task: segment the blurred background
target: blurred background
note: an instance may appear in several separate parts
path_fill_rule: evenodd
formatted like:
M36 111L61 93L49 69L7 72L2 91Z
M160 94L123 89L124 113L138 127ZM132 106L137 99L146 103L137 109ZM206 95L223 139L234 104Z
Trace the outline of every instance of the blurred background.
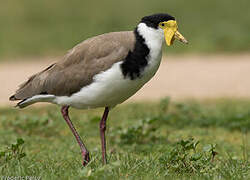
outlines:
M103 1L98 1L74 0L70 1L64 0L40 0L36 1L26 0L13 0L1 2L0 11L0 57L2 62L6 58L15 58L31 56L46 56L50 55L61 54L86 38L107 32L116 31L133 30L136 25L143 16L161 12L166 12L176 17L181 32L190 40L190 46L184 46L178 43L170 48L168 48L168 53L226 53L237 53L249 51L250 45L250 38L249 34L250 26L250 11L249 13L250 2L246 0L235 1L233 0L216 0L204 1L194 0L190 1L180 0L176 1L164 0L157 0L157 2L148 0L134 0L119 1L115 0Z

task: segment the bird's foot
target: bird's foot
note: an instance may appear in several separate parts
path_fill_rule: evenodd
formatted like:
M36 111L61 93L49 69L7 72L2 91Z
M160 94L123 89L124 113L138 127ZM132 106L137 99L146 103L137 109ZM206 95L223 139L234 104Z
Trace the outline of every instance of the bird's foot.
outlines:
M83 158L83 162L82 163L84 167L89 163L90 159L89 152L85 152L87 153L82 153Z

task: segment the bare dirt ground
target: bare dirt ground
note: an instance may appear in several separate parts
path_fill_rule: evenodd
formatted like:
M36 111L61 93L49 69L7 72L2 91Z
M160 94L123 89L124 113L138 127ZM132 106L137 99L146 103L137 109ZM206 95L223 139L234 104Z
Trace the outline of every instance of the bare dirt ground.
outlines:
M194 55L172 56L168 56L164 58L158 71L154 78L141 89L137 94L132 97L129 101L147 100L150 101L156 100L170 95L172 99L197 98L201 99L208 98L228 97L237 98L250 98L250 54L244 54L242 55ZM45 68L57 60L50 58L39 58L34 61L10 61L12 62L5 61L0 64L0 81L1 85L0 94L0 105L13 105L14 103L8 101L9 96L13 94L19 84L26 80L31 75Z

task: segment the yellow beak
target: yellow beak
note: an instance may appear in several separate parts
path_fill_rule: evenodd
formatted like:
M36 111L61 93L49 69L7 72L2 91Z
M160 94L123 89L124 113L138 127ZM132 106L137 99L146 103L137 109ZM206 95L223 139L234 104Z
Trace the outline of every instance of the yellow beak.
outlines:
M165 29L164 30L165 40L167 45L169 46L173 44L174 40L176 39L186 44L188 44L188 42L185 38L179 31L169 28Z
M184 37L178 30L177 24L176 21L170 20L165 23L166 26L163 27L166 44L169 46L172 45L175 39L176 39L186 44L189 42L184 38Z
M175 33L174 39L176 39L182 42L183 43L188 44L188 42L182 34L177 31Z

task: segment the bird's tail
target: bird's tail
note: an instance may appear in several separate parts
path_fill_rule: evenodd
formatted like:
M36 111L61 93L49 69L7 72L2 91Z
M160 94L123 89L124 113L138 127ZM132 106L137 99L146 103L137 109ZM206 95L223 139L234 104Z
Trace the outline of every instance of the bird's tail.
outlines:
M29 105L33 104L37 102L51 102L55 97L56 96L47 93L43 86L46 79L45 77L48 75L45 73L55 65L53 63L52 65L48 67L42 71L32 76L25 82L19 86L19 88L14 95L13 95L8 99L11 101L15 101L19 100L21 101L17 103L16 107L23 108Z
M25 108L26 107L37 102L54 102L52 101L56 98L55 97L54 95L44 95L40 94L42 95L36 95L32 97L24 99L17 103L15 107L21 108ZM19 100L15 98L15 95L11 96L9 99L10 101L14 101Z

